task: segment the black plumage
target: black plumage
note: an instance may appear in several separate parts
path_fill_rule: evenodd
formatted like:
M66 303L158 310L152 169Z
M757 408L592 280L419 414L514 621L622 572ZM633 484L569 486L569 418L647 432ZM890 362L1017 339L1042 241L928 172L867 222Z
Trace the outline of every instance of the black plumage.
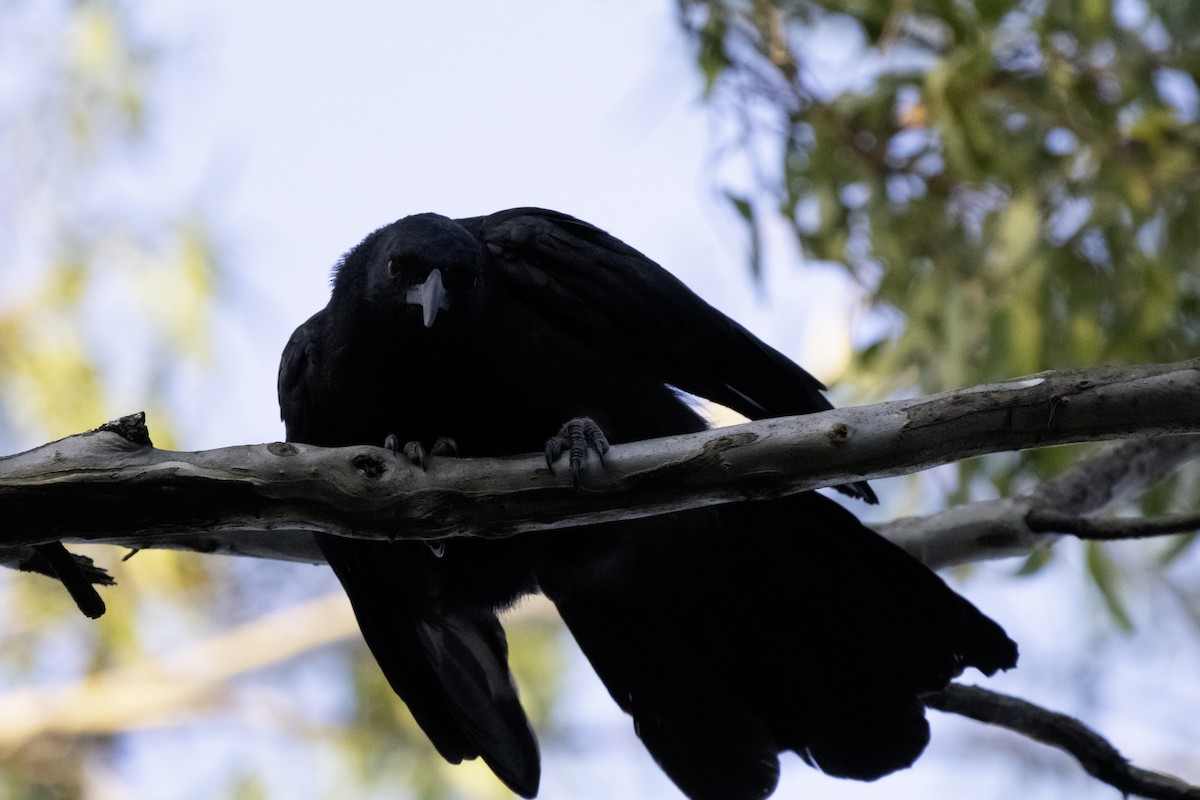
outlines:
M391 684L442 755L453 762L480 756L516 793L533 797L540 777L538 749L508 670L505 636L495 614L524 594L541 590L552 600L589 660L664 771L692 798L761 798L770 794L778 779L778 753L790 749L830 775L870 780L912 764L929 740L920 693L938 689L969 665L987 674L1015 665L1017 649L1000 628L915 560L859 523L851 513L817 493L780 500L735 504L634 521L492 541L456 538L437 551L419 542L376 543L317 537L352 602L366 640ZM538 452L566 420L588 417L615 443L701 430L705 424L672 387L721 403L753 419L829 409L818 380L707 304L643 254L587 223L559 213L525 207L458 221L429 213L407 217L372 233L338 265L330 304L298 328L285 350L279 376L280 402L289 440L320 445L381 444L390 436L430 448L441 436L453 439L463 457ZM859 482L839 489L872 502L871 487Z

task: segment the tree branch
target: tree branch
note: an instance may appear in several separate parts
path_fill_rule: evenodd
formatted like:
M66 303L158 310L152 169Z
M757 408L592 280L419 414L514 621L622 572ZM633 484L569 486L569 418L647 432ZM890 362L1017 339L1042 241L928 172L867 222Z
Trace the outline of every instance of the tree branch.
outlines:
M1182 463L1200 455L1200 436L1199 435L1159 436L1123 441L1090 458L1077 462L1052 479L1041 484L1031 497L1031 506L1038 509L1052 509L1065 514L1088 515L1119 499L1137 496L1172 472Z
M1027 515L1026 520L1029 527L1033 532L1070 534L1082 539L1093 540L1118 540L1147 538L1193 532L1200 528L1200 515L1192 514L1163 515L1147 518L1116 518L1100 519L1078 516L1047 509L1034 509Z
M1029 510L1029 497L1014 497L955 506L927 516L902 517L888 522L869 524L872 529L899 545L932 569L937 569L985 560L1025 555L1036 545L1045 541L1044 536L1032 531L1026 521Z
M153 449L126 418L124 434L105 429L74 436L0 460L0 511L7 524L0 533L0 547L26 547L63 540L90 540L134 547L164 547L319 562L312 532L383 540L471 535L496 537L645 516L737 500L771 498L862 479L893 476L985 453L1084 441L1200 431L1200 360L1174 364L1047 373L1017 382L982 386L936 396L757 422L713 431L614 446L603 467L588 467L581 490L573 491L568 473L548 470L539 455L494 459L440 459L428 473L378 447L325 448L276 443L185 453Z
M41 736L85 736L112 733L134 727L161 724L193 711L223 683L246 672L272 665L313 649L356 634L357 625L344 593L338 592L278 611L190 644L163 658L146 656L136 662L112 668L65 685L23 687L0 694L0 761Z
M1200 787L1189 785L1175 777L1135 767L1107 740L1081 722L1069 716L1048 710L1018 698L973 686L950 684L946 689L921 697L927 706L949 713L959 714L978 721L1003 727L1045 744L1061 749L1073 756L1090 775L1114 787L1124 794L1160 800L1200 800Z
M33 546L36 552L49 568L50 573L62 583L82 613L89 618L96 619L103 615L106 609L104 602L94 587L90 575L71 553L67 551L61 542L52 542Z
M1186 461L1200 455L1200 436L1186 434L1126 440L1079 460L1057 476L1039 485L1031 494L952 507L928 516L904 517L870 526L934 569L989 559L1027 555L1035 545L1052 543L1057 534L1071 534L1084 539L1121 539L1171 535L1200 529L1200 515L1167 515L1149 519L1098 520L1088 516L1123 498L1136 497Z

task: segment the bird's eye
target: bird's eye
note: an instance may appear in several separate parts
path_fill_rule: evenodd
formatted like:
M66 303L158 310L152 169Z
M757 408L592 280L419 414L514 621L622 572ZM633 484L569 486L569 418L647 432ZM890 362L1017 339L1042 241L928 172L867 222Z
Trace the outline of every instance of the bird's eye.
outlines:
M420 267L420 259L416 255L406 252L400 252L400 253L389 256L387 264L387 273L390 279L395 279L401 277L411 277Z

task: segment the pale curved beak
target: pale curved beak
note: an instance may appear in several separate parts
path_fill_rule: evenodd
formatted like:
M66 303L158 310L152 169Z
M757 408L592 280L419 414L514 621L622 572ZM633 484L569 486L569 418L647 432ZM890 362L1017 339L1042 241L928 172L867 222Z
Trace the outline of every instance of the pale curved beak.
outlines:
M449 308L450 299L443 282L441 273L439 269L434 269L430 273L425 282L408 288L405 295L406 303L421 306L424 326L429 329L433 324L439 311Z

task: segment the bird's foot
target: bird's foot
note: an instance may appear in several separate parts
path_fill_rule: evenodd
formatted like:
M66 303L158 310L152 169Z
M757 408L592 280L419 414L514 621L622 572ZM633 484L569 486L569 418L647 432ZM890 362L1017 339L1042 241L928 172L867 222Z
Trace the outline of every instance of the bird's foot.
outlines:
M447 437L439 437L428 451L420 441L411 441L401 446L398 437L390 433L386 438L383 446L398 457L402 455L413 464L421 467L423 471L428 471L430 457L458 457L458 446L454 439Z
M430 457L458 457L458 446L454 439L447 437L439 437L428 451L419 441L411 441L401 446L398 436L390 433L385 439L383 446L398 457L402 455L414 465L420 466L423 471L428 471ZM440 559L445 556L445 541L425 542L436 559Z
M588 417L578 417L570 420L562 426L556 435L547 440L545 448L547 467L552 470L555 463L565 450L569 456L569 463L574 487L578 489L580 470L589 450L594 451L603 465L604 454L609 450L609 442L600 427Z

